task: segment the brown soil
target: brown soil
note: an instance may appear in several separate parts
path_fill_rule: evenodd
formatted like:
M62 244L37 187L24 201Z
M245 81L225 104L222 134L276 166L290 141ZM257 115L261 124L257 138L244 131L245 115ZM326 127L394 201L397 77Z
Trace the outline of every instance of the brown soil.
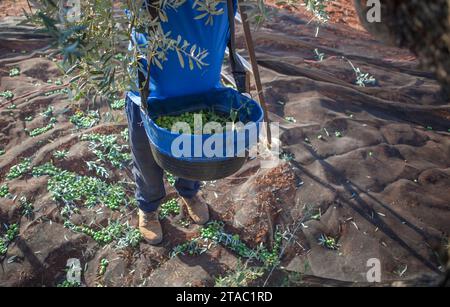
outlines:
M316 276L304 279L316 285L351 285L355 282L366 283L367 261L377 257L382 263L382 282L417 280L427 274L437 281L443 264L437 256L450 231L450 132L450 107L431 74L418 69L416 59L406 51L384 46L364 31L360 31L349 1L339 1L331 23L321 28L319 37L315 38L315 26L303 11L280 11L276 17L253 35L271 119L280 123L282 150L293 155L292 159L273 169L260 168L260 160L251 160L235 176L203 185L203 192L211 207L212 219L225 221L225 230L238 234L249 246L270 245L277 227L290 239L283 242L286 247L280 266L268 279L270 285L299 285L292 277L299 273ZM20 235L9 248L0 271L0 286L54 286L65 278L65 264L69 258L78 258L86 269L82 282L90 287L100 283L111 286L156 286L213 285L215 278L235 268L238 256L223 247L215 247L201 256L169 257L172 248L199 233L197 226L182 227L172 219L163 221L165 240L159 247L142 243L138 249L119 251L110 246L102 248L89 237L64 228L59 203L54 201L47 190L48 177L33 178L29 175L7 181L5 176L12 166L29 156L33 166L53 160L56 166L82 174L95 175L84 163L94 158L87 145L78 138L83 133L118 134L127 126L123 111L112 111L104 104L85 101L76 106L62 95L43 96L51 87L46 81L61 78L57 65L41 49L49 43L40 37L35 39L23 34L23 29L14 27L15 20L2 18L0 25L18 31L16 36L0 37L0 92L11 89L15 96L13 103L0 98L0 148L6 151L0 158L0 185L7 183L14 198L0 198L0 224L20 223ZM73 217L73 222L99 226L122 215L122 220L136 226L135 210L127 208L120 214L98 205L94 209L81 208L81 213ZM101 115L100 124L89 130L76 130L68 118L77 109L98 109ZM52 130L32 139L26 131L45 125L45 118L39 115L51 105L58 121ZM355 74L348 61L377 78L377 85L363 88L354 84ZM34 218L21 217L19 199L25 195L35 206ZM336 239L340 249L332 250L319 245L318 238L324 234ZM111 182L131 181L129 172L111 169ZM97 276L101 258L107 258L110 263L104 276ZM52 157L55 150L69 150L67 159L60 161ZM21 75L9 78L9 69L19 66ZM314 54L315 47L326 55L323 61L317 61ZM11 1L1 1L0 13L6 5L11 7ZM243 40L240 32L241 52L245 55ZM294 117L295 123L284 119ZM132 196L132 185L127 192Z
M29 11L29 8L26 0L17 0L13 1L9 0L2 0L0 3L0 18L8 16L22 16L23 14L23 10Z
M364 30L360 23L353 4L354 0L330 0L327 6L326 10L329 15L330 22L344 25L360 30ZM309 18L309 20L313 20L313 15L309 12L305 11L302 6L294 7L287 5L276 5L277 1L269 0L264 2L274 7L281 8L285 9L294 14L300 16L304 18Z

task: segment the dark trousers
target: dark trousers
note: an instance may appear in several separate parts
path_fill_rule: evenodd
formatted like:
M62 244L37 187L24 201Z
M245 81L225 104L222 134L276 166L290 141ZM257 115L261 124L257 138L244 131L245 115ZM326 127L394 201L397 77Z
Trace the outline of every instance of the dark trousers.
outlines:
M146 212L151 212L157 210L162 200L166 194L164 186L163 177L164 171L159 167L155 161L151 151L149 141L142 122L140 107L134 103L127 97L126 104L126 109L129 131L129 140L132 154L133 164L133 173L135 178L136 188L135 196L140 209ZM199 181L193 181L181 178L176 178L175 184L175 188L178 192L180 196L188 198L195 196L200 187Z

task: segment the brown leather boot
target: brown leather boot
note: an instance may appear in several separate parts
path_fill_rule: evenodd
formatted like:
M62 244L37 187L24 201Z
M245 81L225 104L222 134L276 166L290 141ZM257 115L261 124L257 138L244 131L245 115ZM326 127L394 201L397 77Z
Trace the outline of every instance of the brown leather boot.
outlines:
M187 198L181 197L182 202L183 202L187 209L188 213L192 219L196 224L202 225L209 221L209 211L208 206L205 201L200 195L197 195L192 198Z
M139 209L139 230L143 237L149 244L154 245L160 244L163 238L162 229L159 219L157 211L147 213Z

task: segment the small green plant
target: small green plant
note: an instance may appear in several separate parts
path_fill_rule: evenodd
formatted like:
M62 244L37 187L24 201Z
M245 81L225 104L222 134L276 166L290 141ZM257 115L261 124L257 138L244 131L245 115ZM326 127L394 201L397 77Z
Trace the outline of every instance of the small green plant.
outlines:
M171 186L174 186L176 181L175 177L170 173L166 171L165 174L166 178L168 182Z
M17 105L15 104L11 104L6 108L9 110L13 110L17 109Z
M19 232L19 225L17 224L11 224L7 229L7 230L5 238L7 241L11 242L18 236Z
M259 267L248 267L247 263L243 265L242 261L238 261L235 269L227 275L216 278L215 283L215 287L246 287L259 278L263 276L264 272L264 269Z
M99 269L98 270L98 274L99 276L103 276L104 275L109 264L109 262L106 258L102 258L100 261Z
M14 98L14 94L11 91L7 90L6 91L0 92L0 97L4 98L8 100L10 100Z
M35 137L47 132L54 128L54 124L52 123L50 123L43 127L37 128L36 128L29 132L29 134L31 137Z
M77 232L83 233L91 237L96 241L101 244L108 244L112 242L117 237L122 233L122 225L117 222L112 224L111 224L104 228L97 231L85 225L79 226L74 225L69 228ZM69 222L66 222L65 226L68 227L67 224Z
M318 240L319 244L320 245L331 250L338 250L339 248L339 244L338 244L336 239L330 236L328 236L324 234L322 234L319 238Z
M134 248L138 247L143 238L142 239L142 235L139 230L139 229L134 228L127 225L127 226L121 237L117 240L116 248L121 249L130 248L128 247Z
M240 256L249 259L255 259L261 261L265 267L273 266L278 264L279 260L282 237L282 234L277 231L275 235L273 248L270 252L266 247L261 244L256 250L249 248L237 235L226 233L223 228L224 227L223 223L215 221L210 222L204 227L200 229L200 236L194 238L182 244L175 247L172 252L172 256L188 254L191 255L202 254L215 244L220 244L236 253Z
M118 210L122 204L126 203L127 199L125 191L123 187L117 184L109 184L103 181L98 178L86 176L82 176L75 173L60 169L49 163L33 168L32 172L33 176L38 176L49 175L48 190L56 201L60 201L64 204L83 204L88 207L92 207L98 204L102 204L113 210Z
M311 12L314 16L320 23L324 23L328 22L329 18L329 16L326 10L328 0L304 0L304 4L307 10Z
M127 142L128 142L129 138L129 130L128 128L124 128L126 129L122 130L120 134L123 139Z
M119 110L124 109L126 101L125 99L115 99L111 104L111 108L115 110Z
M180 255L199 255L204 253L212 246L210 245L204 244L207 242L202 242L198 239L200 238L195 238L174 247L171 253L171 256L174 257Z
M132 227L127 223L123 224L119 221L114 221L109 223L107 227L96 230L92 228L85 225L78 226L67 220L64 225L65 227L77 232L83 233L89 236L97 242L102 245L106 245L111 243L116 242L116 248L120 249L129 248L127 247L135 248L139 245L142 240L142 236L137 228Z
M110 185L97 178L85 176L81 176L67 171L62 171L62 173L52 177L49 180L49 190L52 194L55 200L60 200L66 203L71 203L80 202L89 207L91 207L97 204L103 204L107 207L113 210L118 210L125 201L126 195L122 187L118 185Z
M191 221L189 219L185 218L186 219L182 219L178 221L178 223L181 227L186 228L187 228L191 225Z
M24 196L22 196L19 200L20 204L21 214L25 217L29 219L30 219L33 217L34 213L34 209L35 209L32 203L28 201L26 197Z
M58 150L53 153L53 156L57 159L65 159L67 157L68 151L66 150Z
M281 159L287 162L293 161L295 159L295 155L292 153L287 152L283 151L280 155L280 159Z
M21 162L11 167L11 168L6 176L6 179L10 180L15 179L20 177L26 173L30 170L31 160L30 158L24 158Z
M126 166L131 162L131 157L128 145L124 144L119 144L117 136L113 135L91 134L87 135L83 135L80 140L86 141L90 141L89 147L92 152L96 155L98 159L96 162L109 163L115 168L123 169Z
M260 245L258 248L259 259L263 262L265 266L275 266L279 264L280 260L281 247L283 238L283 235L277 230L274 235L274 240L272 250L268 250L264 245Z
M408 265L406 264L402 265L401 265L394 270L393 273L397 275L398 277L403 278L408 269Z
M58 288L74 288L81 287L81 284L79 282L73 281L64 280L64 281L58 284L57 287Z
M75 114L70 117L70 122L74 124L78 129L85 129L90 128L96 125L99 121L100 117L98 111L94 111L92 110L85 113L81 111L77 111Z
M107 169L95 161L86 161L86 165L87 165L89 170L95 172L97 176L99 176L103 178L109 178L110 174L109 174Z
M79 214L80 212L79 208L72 204L66 203L61 206L60 215L67 219L68 219L74 214Z
M7 184L3 184L5 185L0 186L0 197L7 197L9 194L9 188Z
M162 219L163 219L171 215L176 215L180 214L181 208L180 210L180 206L177 200L175 199L171 199L160 206L159 218Z
M59 94L65 95L69 94L69 89L65 88L61 89L54 90L44 93L44 96L49 96Z
M53 176L59 173L61 170L53 165L53 164L49 162L45 163L45 164L37 166L32 169L32 174L34 177L38 177L46 175Z
M291 116L287 116L286 118L285 116L285 120L289 121L287 122L296 123L297 122L295 118Z
M7 246L5 242L4 243L3 239L0 238L0 256L2 256L6 254L7 252L8 247Z
M318 220L318 222L321 218L322 216L322 212L320 207L317 212L318 213L313 214L315 213L312 213L311 218L313 220Z
M29 122L33 120L35 118L32 116L28 116L23 119L28 122Z
M114 58L119 61L122 62L124 62L127 58L125 57L127 56L122 53L119 53L115 55Z
M4 155L6 151L4 149L0 149L0 156Z
M335 134L336 137L341 138L343 136L341 132L340 131L336 131Z
M11 69L10 68L9 75L10 77L14 77L20 75L20 71L19 68L15 67Z
M19 232L19 228L18 224L12 224L8 226L6 226L6 232L2 238L0 238L0 256L2 256L6 254L8 247L12 242L18 236Z
M376 85L377 81L374 76L373 76L368 73L363 73L359 67L355 67L353 63L350 61L348 61L354 71L356 76L356 80L355 83L359 86L361 87L372 86Z
M325 53L320 52L319 49L315 48L317 49L314 49L314 51L315 57L317 61L321 62L323 61L325 57Z
M48 107L45 111L41 113L42 116L46 118L51 118L53 116L53 112L54 110L53 106L48 106Z

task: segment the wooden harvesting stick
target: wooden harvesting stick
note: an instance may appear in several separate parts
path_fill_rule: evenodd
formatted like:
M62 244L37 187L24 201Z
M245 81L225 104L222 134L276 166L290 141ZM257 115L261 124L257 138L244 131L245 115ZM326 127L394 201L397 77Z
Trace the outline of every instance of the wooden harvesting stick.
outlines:
M246 44L248 51L251 64L255 81L258 97L260 104L264 111L264 120L266 123L268 144L269 150L271 147L271 133L269 120L268 115L268 111L264 95L258 66L253 42L249 23L247 14L245 12L245 8L239 5L239 10L241 17L244 33Z

